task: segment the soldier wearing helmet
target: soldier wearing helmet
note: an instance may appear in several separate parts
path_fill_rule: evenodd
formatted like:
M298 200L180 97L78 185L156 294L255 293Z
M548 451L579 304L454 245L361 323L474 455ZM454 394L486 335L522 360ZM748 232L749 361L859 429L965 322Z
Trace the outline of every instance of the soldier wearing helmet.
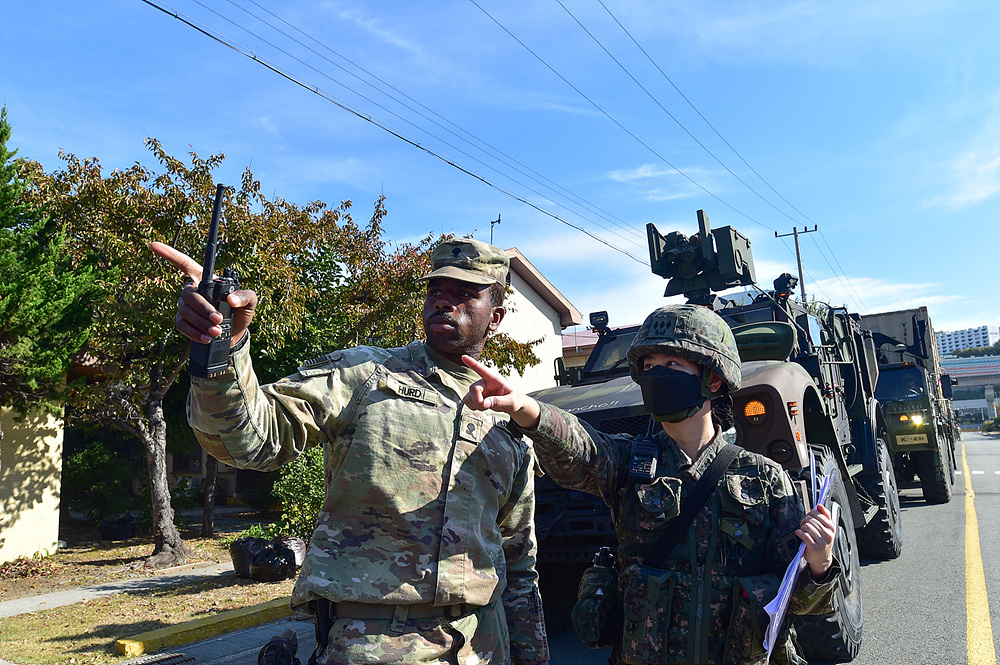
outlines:
M710 309L693 305L674 305L658 308L646 318L627 353L631 376L641 388L644 404L652 419L650 436L632 440L626 435L604 435L569 413L513 390L499 374L468 357L462 360L481 375L464 400L470 408L506 412L534 444L543 469L561 486L600 495L610 507L618 538L617 580L609 589L624 617L616 626L606 604L584 603L583 598L605 582L585 574L581 584L581 600L574 609L574 625L588 646L613 645L611 662L635 664L766 663L763 636L768 626L764 607L776 594L786 568L802 542L809 571L800 576L788 610L795 614L830 612L840 566L831 553L835 530L829 511L822 505L807 513L785 470L768 458L740 449L722 451L730 444L722 433L733 424L728 392L738 390L742 381L739 354L730 327ZM667 555L662 554L671 522L679 518L692 490L714 461L731 457L718 482ZM779 634L770 662L802 664L791 626ZM640 448L648 457L646 464L635 464Z
M533 483L535 464L529 445L489 416L462 408L462 397L479 377L460 362L463 355L480 356L487 336L501 324L509 258L502 249L469 237L443 240L431 253L432 270L420 280L426 282L423 316L425 340L394 348L366 346L337 350L302 364L295 373L272 384L260 385L253 370L247 331L258 296L247 289L228 296L234 311L230 360L225 374L213 379L192 378L188 409L189 421L206 452L235 467L272 471L315 445L323 447L326 496L290 602L297 611L313 614L317 645L309 662L321 665L451 663L538 665L548 662L548 647L535 567L534 504ZM178 304L177 329L197 342L219 335L221 315L190 285ZM151 249L198 282L203 266L171 247L154 242ZM258 658L264 664L274 651L292 646L280 638Z

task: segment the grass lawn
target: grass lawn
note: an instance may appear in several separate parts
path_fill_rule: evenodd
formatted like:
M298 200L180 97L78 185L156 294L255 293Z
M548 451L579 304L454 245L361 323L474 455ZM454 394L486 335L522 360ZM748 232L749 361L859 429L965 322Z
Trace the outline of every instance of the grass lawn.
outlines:
M0 658L22 665L40 665L100 663L119 663L128 659L119 655L114 645L118 639L290 595L293 579L274 583L256 582L225 575L172 588L121 594L39 612L0 619ZM139 538L114 543L93 540L60 532L68 547L48 557L0 566L0 601L144 576L152 573L142 568L143 561L152 551L150 540ZM192 553L187 563L207 563L230 561L228 550L220 543L226 532L215 538L198 538L195 531L181 528L182 536Z

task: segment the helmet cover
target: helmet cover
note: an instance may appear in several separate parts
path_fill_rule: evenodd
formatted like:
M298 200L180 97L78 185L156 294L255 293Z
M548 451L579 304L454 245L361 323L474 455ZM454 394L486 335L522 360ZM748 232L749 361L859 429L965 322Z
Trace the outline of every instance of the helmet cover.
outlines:
M739 390L741 383L741 368L739 354L733 333L728 325L719 315L707 308L699 305L684 304L666 306L659 308L647 316L636 335L627 353L631 377L637 382L642 373L642 359L650 353L665 353L682 357L714 372L721 378L726 391ZM707 385L707 377L702 385Z

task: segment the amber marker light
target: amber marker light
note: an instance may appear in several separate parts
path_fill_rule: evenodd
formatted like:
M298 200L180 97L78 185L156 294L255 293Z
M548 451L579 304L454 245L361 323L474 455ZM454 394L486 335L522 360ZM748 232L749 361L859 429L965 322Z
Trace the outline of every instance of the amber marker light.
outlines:
M744 415L751 424L760 424L764 419L766 415L766 409L763 403L758 400L751 400L743 407Z
M901 414L899 417L900 422L907 422L909 419L907 415L905 414Z

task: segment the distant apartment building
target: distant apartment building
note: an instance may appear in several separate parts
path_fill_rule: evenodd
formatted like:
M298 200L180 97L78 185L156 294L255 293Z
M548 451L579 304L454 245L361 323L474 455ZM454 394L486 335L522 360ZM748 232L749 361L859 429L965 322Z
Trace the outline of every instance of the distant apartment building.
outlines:
M1000 341L1000 326L985 325L977 327L951 332L935 332L940 353L945 354L951 354L957 351L970 348L987 347Z

